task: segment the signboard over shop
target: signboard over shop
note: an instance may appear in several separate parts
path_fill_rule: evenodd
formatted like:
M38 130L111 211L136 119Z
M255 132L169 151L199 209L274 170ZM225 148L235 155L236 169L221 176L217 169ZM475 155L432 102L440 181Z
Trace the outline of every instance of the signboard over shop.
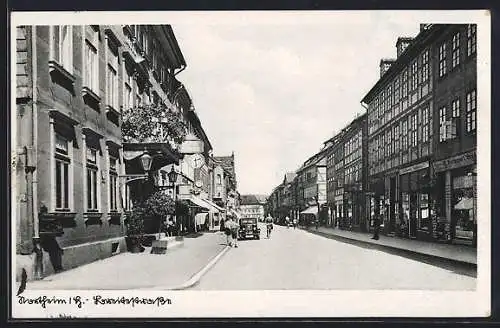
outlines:
M400 170L399 173L401 175L416 171L430 167L429 166L429 162L427 161L425 162L416 164L405 168Z
M472 151L467 153L456 156L451 157L440 161L435 162L433 165L435 171L438 172L448 170L450 170L461 167L474 164L476 161L476 151Z

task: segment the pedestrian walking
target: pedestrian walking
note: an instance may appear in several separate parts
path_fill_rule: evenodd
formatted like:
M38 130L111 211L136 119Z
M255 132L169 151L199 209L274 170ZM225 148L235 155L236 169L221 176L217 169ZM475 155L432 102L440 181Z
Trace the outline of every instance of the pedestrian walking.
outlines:
M293 222L294 229L296 229L298 222L297 218L295 218L294 217Z
M315 227L317 231L318 229L319 224L319 220L317 217L315 220Z
M232 244L236 249L238 246L238 242L237 244L238 238L238 233L239 225L235 220L231 219L230 222L230 228L231 234Z
M231 230L230 225L231 227L231 218L229 218L222 222L221 226L221 230L223 230L225 235L226 235L226 244L231 247L232 247Z

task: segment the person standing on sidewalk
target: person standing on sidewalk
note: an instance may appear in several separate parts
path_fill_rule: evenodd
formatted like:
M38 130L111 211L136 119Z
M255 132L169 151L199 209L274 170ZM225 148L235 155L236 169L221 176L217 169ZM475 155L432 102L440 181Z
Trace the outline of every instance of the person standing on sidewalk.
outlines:
M238 246L237 242L238 240L238 231L239 225L236 221L231 219L230 223L231 223L230 227L232 242L234 247L237 248Z
M298 222L297 218L295 218L294 217L293 222L294 229L296 229Z
M223 230L225 235L226 235L226 244L231 247L232 247L231 232L231 227L230 229L231 223L231 219L229 216L225 221L224 220L222 225L221 223L221 230Z
M374 234L372 238L370 239L378 240L379 238L380 222L380 212L376 207L375 211L374 220Z

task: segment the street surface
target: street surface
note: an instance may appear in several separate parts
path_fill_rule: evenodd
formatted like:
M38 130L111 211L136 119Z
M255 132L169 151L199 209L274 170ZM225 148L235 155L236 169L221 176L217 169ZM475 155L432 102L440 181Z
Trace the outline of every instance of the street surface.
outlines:
M261 223L261 240L245 240L237 242L239 247L230 249L208 273L202 277L200 283L190 289L199 290L265 290L290 289L390 289L449 290L473 290L476 286L476 280L472 273L462 268L444 267L438 263L428 264L382 251L341 242L313 234L303 230L284 227L275 225L270 239L266 239L266 227ZM220 235L222 242L224 236Z

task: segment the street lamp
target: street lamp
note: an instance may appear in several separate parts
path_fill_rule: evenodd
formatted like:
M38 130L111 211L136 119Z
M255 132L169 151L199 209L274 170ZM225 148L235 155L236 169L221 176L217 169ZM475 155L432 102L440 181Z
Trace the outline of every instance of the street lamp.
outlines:
M143 170L147 173L146 174L150 171L152 163L152 158L149 154L145 153L141 156L141 158L140 159Z

